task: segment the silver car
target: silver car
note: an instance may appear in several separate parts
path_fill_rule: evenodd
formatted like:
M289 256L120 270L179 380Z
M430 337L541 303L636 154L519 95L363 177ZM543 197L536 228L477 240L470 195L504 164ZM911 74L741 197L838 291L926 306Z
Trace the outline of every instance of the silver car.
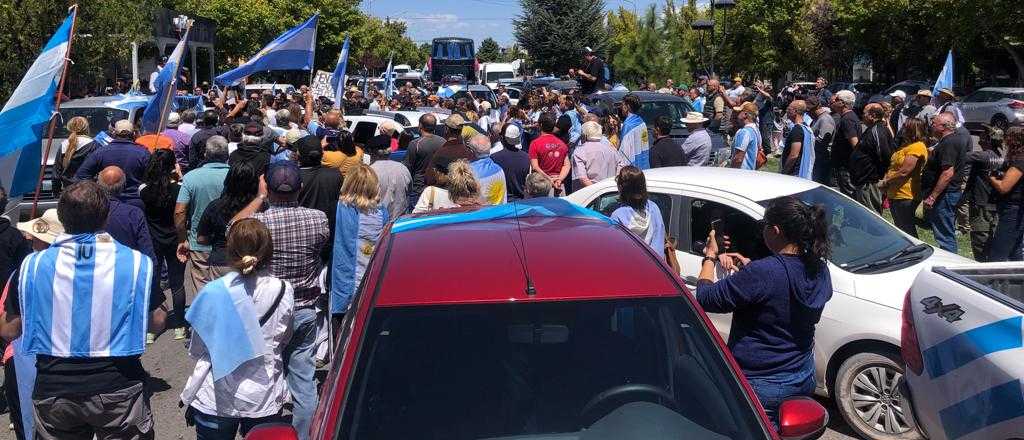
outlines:
M994 87L986 87L978 90L966 97L958 104L962 112L968 128L979 128L981 124L989 124L1004 130L1011 125L1024 123L1024 88Z

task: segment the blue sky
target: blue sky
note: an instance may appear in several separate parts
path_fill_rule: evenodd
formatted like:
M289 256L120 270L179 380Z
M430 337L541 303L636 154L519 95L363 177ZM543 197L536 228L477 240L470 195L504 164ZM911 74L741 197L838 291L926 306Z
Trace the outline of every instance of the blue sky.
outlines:
M432 38L444 36L456 36L472 38L478 43L487 37L492 37L504 46L514 42L512 19L520 13L520 0L362 0L361 8L375 16L407 21L410 37L417 42L429 42ZM620 6L630 9L642 10L653 3L663 3L663 1L645 0L605 0L606 8L615 9ZM686 0L677 0L675 4L683 4Z

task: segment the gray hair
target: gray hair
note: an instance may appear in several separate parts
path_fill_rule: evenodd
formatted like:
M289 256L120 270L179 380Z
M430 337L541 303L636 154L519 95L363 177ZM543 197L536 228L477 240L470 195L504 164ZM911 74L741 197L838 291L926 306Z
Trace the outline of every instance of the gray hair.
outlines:
M280 127L286 128L290 128L290 122L291 114L289 110L285 109L281 109L276 112L275 116L277 124Z
M527 198L546 197L550 195L552 188L552 183L547 177L535 172L527 175L525 182L525 190Z
M208 161L223 162L227 160L228 156L228 142L226 138L220 135L216 135L209 138L206 143L205 157Z
M474 136L470 139L469 144L470 149L474 151L478 157L485 157L489 155L492 146L488 137L481 134L479 134Z
M381 134L385 134L389 136L393 135L396 130L396 127L394 123L390 121L384 121L379 124L379 129Z
M601 139L602 135L602 129L601 125L597 122L593 121L588 121L583 123L581 128L584 139L596 141Z
M240 144L243 145L256 146L261 144L263 140L262 136L248 135L243 135Z
M846 107L851 108L853 107L856 100L856 95L852 91L846 90L841 90L835 94L835 97L840 100L844 103Z

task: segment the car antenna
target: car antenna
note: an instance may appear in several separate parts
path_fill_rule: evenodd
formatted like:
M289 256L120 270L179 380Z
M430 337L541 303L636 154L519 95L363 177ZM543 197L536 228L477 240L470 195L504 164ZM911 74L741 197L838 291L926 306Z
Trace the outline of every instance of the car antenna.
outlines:
M536 295L537 292L529 273L526 261L526 244L522 233L518 209L518 203L513 200L514 217L520 242L523 247L523 251L521 255L517 246L513 243L515 249L522 268L526 283L526 294L531 297Z

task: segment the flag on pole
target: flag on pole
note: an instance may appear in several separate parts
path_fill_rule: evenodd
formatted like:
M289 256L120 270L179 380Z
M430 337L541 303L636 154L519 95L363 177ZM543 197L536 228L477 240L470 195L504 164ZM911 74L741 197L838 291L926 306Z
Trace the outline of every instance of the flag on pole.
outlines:
M4 137L4 142L0 142L0 181L13 199L34 191L40 171L42 148L43 130L52 117L55 107L55 99L68 50L73 21L77 11L76 7L52 36L0 112L0 131Z
M394 90L394 79L393 62L393 55L389 60L385 75L385 97L390 99L393 94Z
M235 85L244 78L258 72L277 70L312 70L314 63L316 32L319 14L315 14L310 18L298 26L287 31L276 38L250 59L239 67L224 73L215 78L216 83L223 86L230 86Z
M162 129L170 112L171 105L176 92L181 62L184 53L190 28L185 33L167 60L163 68L159 71L153 87L156 92L151 98L143 113L141 121L141 128L144 133L159 133Z
M344 80L347 67L347 63L349 52L350 38L346 35L339 57L338 63L333 73L331 80L331 85L334 91L334 108L340 108L342 99L344 95L344 88L345 84Z
M944 88L952 90L954 83L953 60L953 54L951 49L947 55L947 57L943 67L937 77L936 82L932 90L933 97L938 97L940 90Z

